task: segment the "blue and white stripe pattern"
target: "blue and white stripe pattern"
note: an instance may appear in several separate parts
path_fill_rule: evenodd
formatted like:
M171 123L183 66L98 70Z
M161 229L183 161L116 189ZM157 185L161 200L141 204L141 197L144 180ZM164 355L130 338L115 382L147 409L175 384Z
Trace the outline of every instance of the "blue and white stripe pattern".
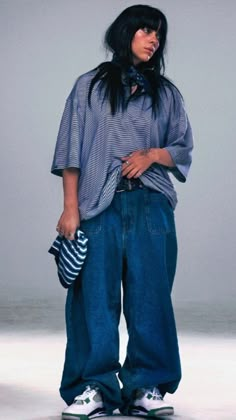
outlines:
M48 252L55 256L55 260L57 264L58 270L58 276L61 283L63 287L68 288L73 284L75 280L78 276L86 257L87 253L87 245L88 239L85 235L81 230L77 229L74 240L69 240L64 237L58 235Z
M115 115L111 114L109 101L103 99L97 83L94 87L91 96L91 108L88 104L88 92L91 80L95 74L95 71L91 71L78 78L67 100L61 122L51 170L53 174L61 176L63 169L71 167L78 168L80 172L79 176L78 197L80 216L81 220L90 219L103 211L111 203L121 176L122 157L127 156L134 151L152 148L166 148L175 163L175 169L156 164L151 165L140 177L141 181L147 187L165 194L174 209L177 203L177 196L170 175L174 175L180 182L185 182L191 163L191 154L193 146L192 132L181 96L176 88L168 84L162 87L160 93L160 106L156 116L153 116L150 97L145 91L130 99L126 111L118 110Z

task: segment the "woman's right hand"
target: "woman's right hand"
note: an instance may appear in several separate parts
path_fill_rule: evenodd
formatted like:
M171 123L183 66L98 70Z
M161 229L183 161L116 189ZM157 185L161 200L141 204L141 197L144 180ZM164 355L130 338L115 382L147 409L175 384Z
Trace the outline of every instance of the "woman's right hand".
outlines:
M56 230L60 235L65 237L66 239L73 240L74 238L75 233L77 229L80 225L80 217L78 208L72 208L74 209L69 208L71 209L65 209L62 214L58 222Z

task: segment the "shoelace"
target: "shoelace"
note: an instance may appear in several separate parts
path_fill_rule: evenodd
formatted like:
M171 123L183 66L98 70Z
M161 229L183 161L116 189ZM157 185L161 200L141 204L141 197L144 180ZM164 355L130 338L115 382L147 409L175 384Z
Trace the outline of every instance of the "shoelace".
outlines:
M95 388L91 388L91 386L87 385L83 393L80 395L76 397L75 397L74 401L76 402L77 401L85 400L86 398L90 396L91 398L91 394L97 391L96 390Z
M154 388L146 389L146 397L148 394L152 394L150 395L155 399L162 400L163 398L158 388L156 387L152 387Z

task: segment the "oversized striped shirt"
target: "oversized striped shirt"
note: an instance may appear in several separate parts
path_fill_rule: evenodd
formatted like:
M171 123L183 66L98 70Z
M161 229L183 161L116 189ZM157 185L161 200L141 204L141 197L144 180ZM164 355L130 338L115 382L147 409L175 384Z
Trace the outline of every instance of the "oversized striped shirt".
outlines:
M61 176L64 168L79 168L78 197L81 220L90 219L108 207L112 200L121 177L122 157L126 156L135 151L152 148L165 148L170 154L175 164L174 169L154 163L139 177L146 187L164 193L174 209L177 203L177 195L170 177L170 172L181 182L185 182L191 163L191 154L193 146L192 130L185 110L182 98L177 89L168 84L160 89L160 103L156 117L152 114L151 97L144 92L134 97L128 103L127 109L116 111L115 116L111 114L109 101L103 98L97 84L94 86L91 97L91 108L88 103L88 94L90 83L95 74L95 69L81 76L76 81L72 90L67 98L59 129L51 171L54 174Z

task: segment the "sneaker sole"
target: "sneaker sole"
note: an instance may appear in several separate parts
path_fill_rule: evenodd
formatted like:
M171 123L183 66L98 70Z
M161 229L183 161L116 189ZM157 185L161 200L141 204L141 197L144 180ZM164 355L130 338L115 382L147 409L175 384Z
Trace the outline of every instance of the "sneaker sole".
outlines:
M173 415L174 414L174 410L173 407L170 406L169 408L168 406L162 408L150 410L150 411L146 413L141 411L135 410L130 413L129 416L133 416L149 418L155 418L163 416Z
M72 420L76 419L85 420L89 420L89 417L86 415L72 414L62 413L62 415L61 419L64 420Z
M100 417L105 417L108 415L104 412L100 412L90 416L88 415L82 414L78 414L62 413L62 415L61 419L64 420L75 420L73 419L85 420L94 419Z
M148 413L148 417L157 417L165 415L165 416L168 415L173 415L174 413L174 409L171 407L166 407L162 408L153 410L150 410Z

